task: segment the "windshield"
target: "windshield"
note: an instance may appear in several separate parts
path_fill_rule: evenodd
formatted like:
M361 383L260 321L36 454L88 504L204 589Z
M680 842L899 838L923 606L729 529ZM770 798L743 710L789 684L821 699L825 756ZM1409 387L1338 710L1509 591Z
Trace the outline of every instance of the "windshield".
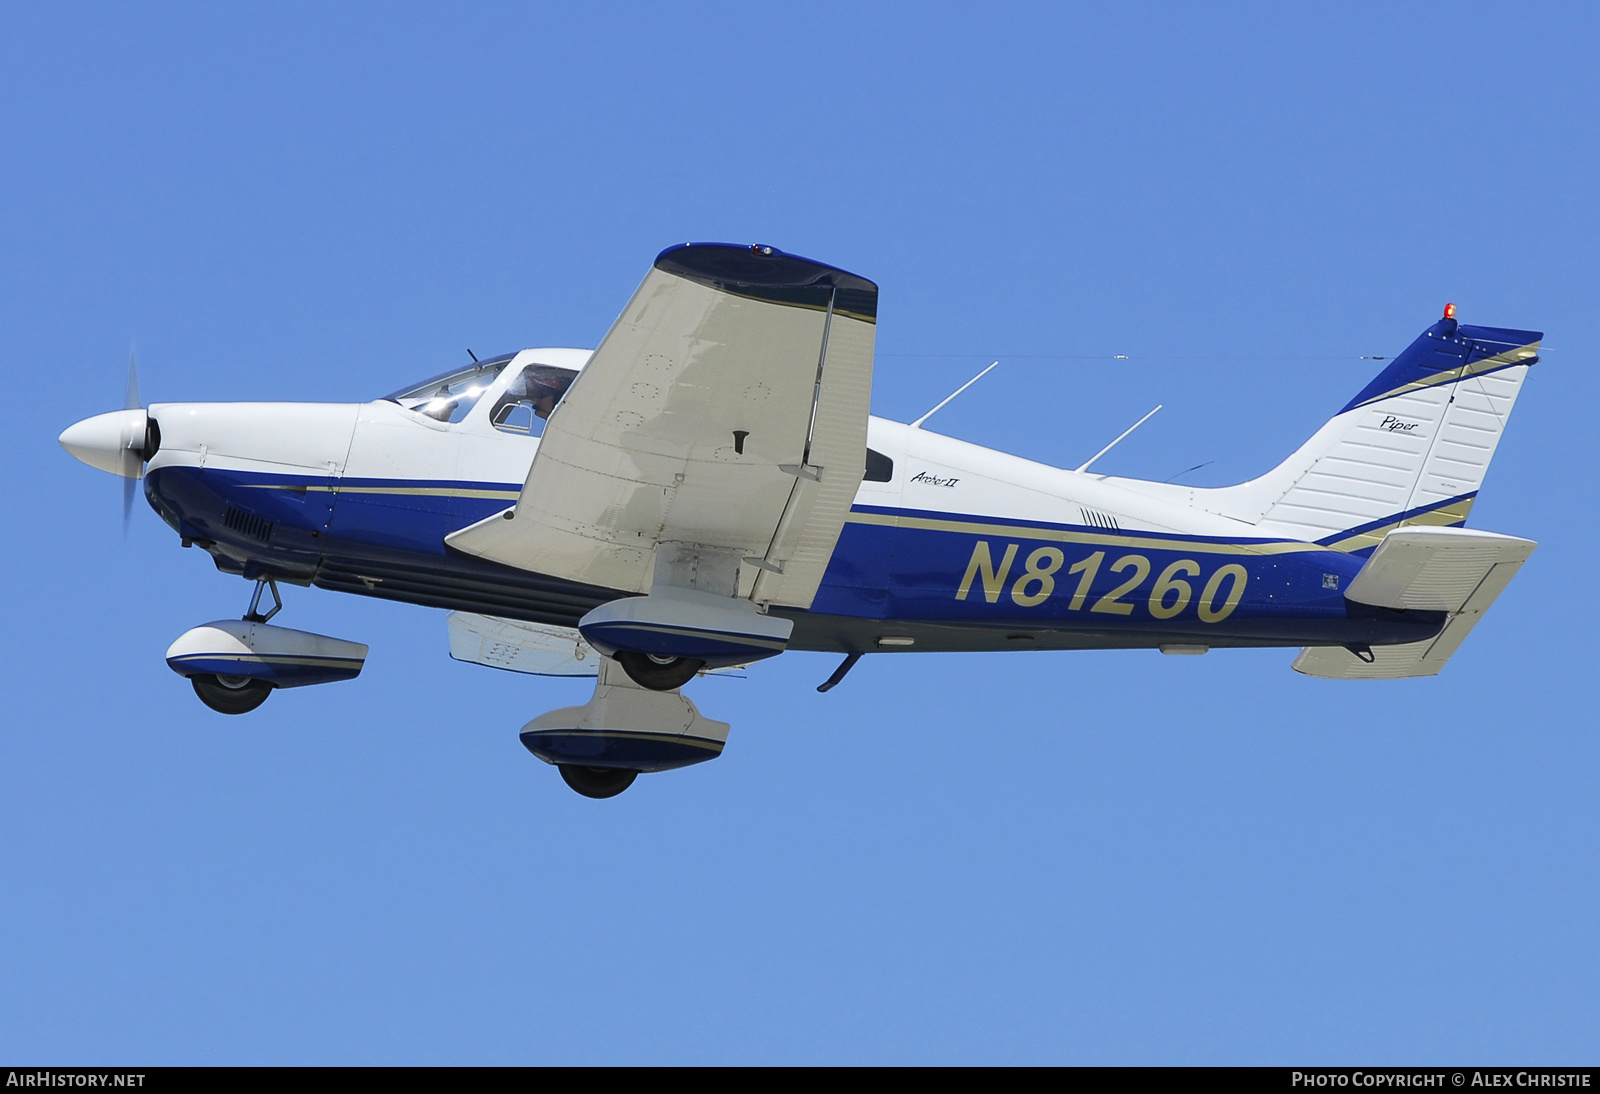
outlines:
M515 355L509 354L433 377L425 382L400 390L383 398L442 422L460 422L483 393Z
M509 383L491 411L490 420L500 431L537 436L542 435L544 423L578 374L576 370L535 363L527 366Z

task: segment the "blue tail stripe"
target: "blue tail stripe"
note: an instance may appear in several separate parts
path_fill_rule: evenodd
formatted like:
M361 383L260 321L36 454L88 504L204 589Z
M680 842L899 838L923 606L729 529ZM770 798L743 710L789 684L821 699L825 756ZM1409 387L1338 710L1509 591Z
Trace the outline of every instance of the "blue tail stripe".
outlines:
M1316 541L1320 545L1326 546L1383 527L1412 519L1423 514L1453 505L1462 501L1474 499L1478 492L1474 491L1410 509L1374 520L1333 534Z

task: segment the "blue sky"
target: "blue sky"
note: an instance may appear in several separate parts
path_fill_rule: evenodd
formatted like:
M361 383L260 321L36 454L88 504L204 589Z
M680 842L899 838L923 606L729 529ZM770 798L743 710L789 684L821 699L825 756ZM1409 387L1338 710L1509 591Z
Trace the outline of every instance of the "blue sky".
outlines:
M0 353L12 388L32 393L9 415L0 769L0 1058L58 1063L1001 1062L1568 1062L1594 1059L1600 1039L1593 605L1597 112L1599 19L1589 5L926 6L345 5L8 6L0 15ZM442 612L290 588L283 622L372 644L359 681L280 695L245 719L210 714L161 660L177 633L243 611L249 587L217 572L140 504L124 537L117 482L68 458L54 439L73 420L119 406L130 346L150 400L366 400L479 353L597 342L661 247L689 239L759 240L856 270L882 285L874 411L907 421L996 357L1003 365L934 420L946 433L1074 467L1157 402L1166 407L1096 470L1222 484L1270 467L1334 412L1451 300L1466 322L1546 330L1548 352L1525 388L1471 523L1540 540L1539 551L1439 678L1367 685L1301 679L1287 649L1168 659L1149 652L871 657L826 697L813 692L834 660L798 653L689 689L704 711L735 726L725 756L598 803L578 798L516 741L523 722L588 690L449 661Z

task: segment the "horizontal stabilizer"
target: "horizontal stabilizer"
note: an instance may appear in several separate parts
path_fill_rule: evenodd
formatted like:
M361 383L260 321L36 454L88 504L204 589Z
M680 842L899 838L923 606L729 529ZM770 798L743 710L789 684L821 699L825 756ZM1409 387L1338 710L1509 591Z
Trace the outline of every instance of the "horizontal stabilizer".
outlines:
M1386 536L1346 592L1348 601L1385 608L1449 613L1442 631L1429 641L1371 648L1370 661L1342 647L1308 647L1294 660L1293 669L1307 675L1335 679L1388 679L1436 675L1537 546L1533 541L1492 533L1454 528L1398 528Z

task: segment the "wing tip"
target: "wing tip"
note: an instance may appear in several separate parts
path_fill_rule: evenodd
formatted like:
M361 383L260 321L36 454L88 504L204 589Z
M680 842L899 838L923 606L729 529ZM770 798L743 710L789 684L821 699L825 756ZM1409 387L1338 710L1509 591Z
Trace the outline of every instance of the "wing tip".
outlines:
M825 306L830 296L836 300L835 310L869 320L876 319L878 286L870 280L836 267L761 244L745 245L706 242L675 245L660 252L654 263L655 268L714 289L782 305L805 307Z

